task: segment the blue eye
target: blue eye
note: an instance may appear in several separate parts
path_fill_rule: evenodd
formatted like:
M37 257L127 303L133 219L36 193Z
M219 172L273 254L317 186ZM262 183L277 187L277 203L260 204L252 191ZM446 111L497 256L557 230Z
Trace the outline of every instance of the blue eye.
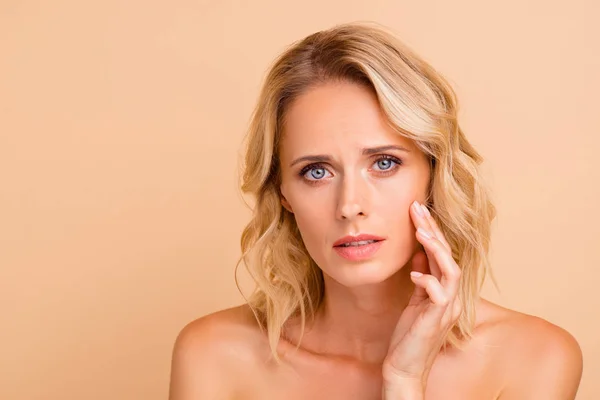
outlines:
M380 158L376 163L383 171L388 170L392 167L393 167L393 163L395 163L395 161L391 159L387 158Z
M378 171L388 171L394 168L394 164L396 164L401 165L402 163L399 158L388 156L383 156L374 163L379 167Z
M312 181L317 180L321 180L328 172L324 167L317 165L313 165L312 167L303 169L301 173L301 175L308 179Z

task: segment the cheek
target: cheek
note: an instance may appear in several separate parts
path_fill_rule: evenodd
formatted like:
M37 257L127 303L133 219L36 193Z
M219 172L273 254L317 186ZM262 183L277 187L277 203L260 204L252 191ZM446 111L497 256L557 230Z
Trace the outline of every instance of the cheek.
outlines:
M294 217L305 242L321 240L327 230L326 229L327 222L330 218L325 207L322 207L315 202L307 207L295 207Z
M417 248L420 245L415 236L416 227L410 215L410 208L414 200L421 202L425 201L427 185L414 182L401 182L403 183L393 188L387 188L385 195L378 196L373 209L376 213L378 218L383 222L383 227L389 231L385 232L394 240L395 252L399 252L403 253ZM404 188L398 191L398 187Z
M396 238L399 243L410 241L414 238L414 233L416 229L410 217L410 206L414 200L414 196L410 196L405 193L398 193L390 201L380 205L377 210L380 217L386 221L386 225L391 231L387 233L392 237Z
M303 243L311 257L318 265L322 266L328 263L324 260L324 244L328 242L327 239L326 234L331 228L327 226L327 219L319 216L320 215L313 210L310 212L305 213L299 212L294 214Z
M326 223L331 217L329 208L325 199L321 196L313 196L306 193L292 196L290 201L293 206L294 216L301 233L309 239L317 232L324 233L323 229Z
M374 202L372 211L383 218L398 221L410 222L410 213L409 215L410 206L415 199L421 201L424 195L421 195L420 190L413 185L403 182L396 185L390 185L381 189L377 196L373 197Z

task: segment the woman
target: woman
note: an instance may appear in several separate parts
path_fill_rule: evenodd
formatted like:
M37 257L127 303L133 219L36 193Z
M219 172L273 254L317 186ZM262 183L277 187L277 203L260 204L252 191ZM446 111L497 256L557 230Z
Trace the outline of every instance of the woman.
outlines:
M313 34L289 48L276 60L266 79L249 130L242 189L256 198L253 216L242 236L242 259L258 285L246 305L212 313L188 324L178 336L173 352L170 399L463 399L574 399L582 373L582 356L577 341L566 331L542 319L504 308L479 297L479 290L488 270L489 226L496 215L477 166L483 161L457 124L457 102L453 90L435 70L394 37L390 31L376 24L352 23Z

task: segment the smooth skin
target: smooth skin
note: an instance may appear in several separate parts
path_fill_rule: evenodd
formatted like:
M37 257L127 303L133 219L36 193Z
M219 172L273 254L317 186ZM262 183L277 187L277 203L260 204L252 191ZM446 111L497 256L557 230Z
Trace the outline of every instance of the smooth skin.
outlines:
M475 305L477 313L473 337L463 350L440 351L442 339L459 314L460 306L457 291L461 268L454 262L447 242L424 205L430 174L428 159L412 141L395 133L387 123L372 90L350 83L338 82L320 85L303 94L290 106L280 149L282 206L293 213L309 253L323 272L326 295L313 323L308 323L298 351L294 349L300 338L300 321L289 320L278 348L286 364L279 366L272 361L266 335L260 330L250 309L245 305L215 312L192 321L181 330L173 349L169 400L214 399L370 399L451 400L520 399L574 400L582 372L582 352L576 340L567 331L540 318L510 310L480 298ZM342 236L366 232L386 238L373 258L359 262L343 259L333 248L333 243Z

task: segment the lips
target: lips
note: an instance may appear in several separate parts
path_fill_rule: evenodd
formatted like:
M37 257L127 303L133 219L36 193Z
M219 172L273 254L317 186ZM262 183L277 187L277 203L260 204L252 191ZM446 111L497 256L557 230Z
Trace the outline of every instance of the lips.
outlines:
M351 262L364 262L373 258L384 243L384 239L378 236L367 234L363 234L355 236L347 236L336 241L333 250L341 257Z
M358 245L365 245L369 243L378 242L383 240L385 238L370 234L358 234L360 235L352 236L348 235L337 240L333 245L335 247L348 247L348 243L352 247ZM368 242L366 243L357 243L359 242Z

